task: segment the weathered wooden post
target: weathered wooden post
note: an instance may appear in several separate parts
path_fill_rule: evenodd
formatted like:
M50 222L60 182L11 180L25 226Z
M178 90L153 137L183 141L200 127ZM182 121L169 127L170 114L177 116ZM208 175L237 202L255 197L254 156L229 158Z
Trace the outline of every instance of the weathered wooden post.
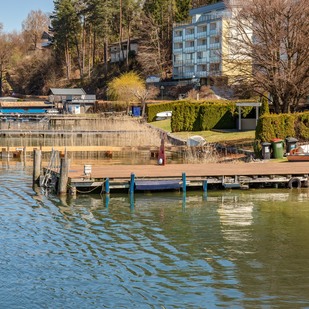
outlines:
M34 149L33 152L33 185L36 184L40 185L41 168L42 158L42 154L41 150L37 149Z
M63 156L65 157L61 158L60 165L60 176L58 186L58 193L59 195L63 195L67 194L68 177L69 171L70 160L66 157L68 156Z
M26 147L24 147L23 150L23 161L26 162Z
M165 165L166 163L165 146L164 141L164 137L161 138L161 143L159 151L158 160L158 164L161 165Z

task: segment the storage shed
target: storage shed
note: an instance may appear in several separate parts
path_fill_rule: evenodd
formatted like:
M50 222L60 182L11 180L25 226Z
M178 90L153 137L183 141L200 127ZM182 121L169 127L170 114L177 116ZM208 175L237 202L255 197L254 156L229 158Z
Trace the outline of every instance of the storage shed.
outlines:
M49 100L56 108L61 109L65 112L70 113L85 113L92 107L93 107L96 101L96 95L87 95L83 88L50 88L49 95Z

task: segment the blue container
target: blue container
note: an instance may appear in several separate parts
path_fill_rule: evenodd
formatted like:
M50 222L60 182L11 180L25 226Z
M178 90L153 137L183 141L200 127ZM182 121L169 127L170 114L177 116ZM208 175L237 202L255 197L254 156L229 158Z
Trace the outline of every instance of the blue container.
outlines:
M139 106L132 106L132 116L136 117L140 117L141 113L141 107Z

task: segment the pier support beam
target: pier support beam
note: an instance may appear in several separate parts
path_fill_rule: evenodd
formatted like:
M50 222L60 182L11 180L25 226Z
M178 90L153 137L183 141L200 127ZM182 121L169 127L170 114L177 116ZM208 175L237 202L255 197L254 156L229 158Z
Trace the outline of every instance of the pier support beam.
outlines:
M64 158L61 158L60 167L60 176L58 186L58 194L61 195L66 195L67 193L68 177L70 161L67 157L66 155Z
M36 184L40 184L41 168L42 157L42 153L41 150L37 149L34 149L33 154L33 185Z

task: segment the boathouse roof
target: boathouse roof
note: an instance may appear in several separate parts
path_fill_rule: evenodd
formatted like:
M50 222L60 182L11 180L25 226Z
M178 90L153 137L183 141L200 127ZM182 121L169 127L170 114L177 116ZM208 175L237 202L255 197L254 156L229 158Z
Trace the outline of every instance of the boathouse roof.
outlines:
M44 101L20 101L16 102L0 102L0 107L5 108L15 108L20 107L18 108L25 107L33 107L40 108L48 106Z
M86 93L83 88L50 88L49 94L51 94L57 96L81 96L86 94Z

